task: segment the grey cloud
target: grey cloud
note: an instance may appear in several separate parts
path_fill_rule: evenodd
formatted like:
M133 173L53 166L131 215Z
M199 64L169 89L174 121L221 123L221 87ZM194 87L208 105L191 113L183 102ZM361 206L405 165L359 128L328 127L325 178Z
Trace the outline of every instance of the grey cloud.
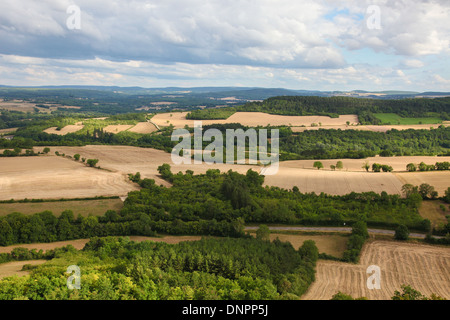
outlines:
M0 6L0 35L2 42L0 53L57 58L74 58L85 59L97 56L114 59L131 59L153 61L161 63L168 62L243 64L291 67L340 67L344 62L338 50L326 42L327 22L321 17L325 10L322 6L313 2L271 1L175 1L171 0L161 1L95 1L79 0L74 2L66 1L45 1L5 0ZM68 30L65 25L67 17L66 8L75 2L81 9L81 30ZM313 52L322 52L320 59L310 59ZM24 14L23 7L28 8Z

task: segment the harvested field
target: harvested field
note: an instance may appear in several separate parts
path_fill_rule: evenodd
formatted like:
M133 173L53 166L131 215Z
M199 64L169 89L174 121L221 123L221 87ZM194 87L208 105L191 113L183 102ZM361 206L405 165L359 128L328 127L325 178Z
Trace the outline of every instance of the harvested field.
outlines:
M15 248L21 247L30 250L34 249L43 251L52 250L56 248L60 248L69 245L71 245L78 250L83 249L86 243L90 242L90 239L78 239L76 240L62 241L47 243L25 244L15 245L3 247L0 246L0 253L9 253ZM174 236L156 237L134 236L129 236L128 238L133 241L141 242L144 241L165 242L171 244L176 244L180 242L187 241L197 241L202 239L198 236Z
M438 128L441 124L396 125L358 125L359 121L357 115L342 115L338 118L332 118L324 116L293 116L273 115L265 113L255 112L237 112L225 120L203 120L201 124L205 125L235 123L240 123L243 125L252 127L269 125L276 126L286 125L292 127L292 132L302 132L308 130L330 129L353 130L362 130L380 132L385 132L394 129L398 130L417 129L423 129ZM174 112L170 113L164 113L156 114L151 120L159 126L169 126L171 123L176 128L182 128L186 125L193 128L194 120L187 120L186 117L187 112ZM450 126L450 122L445 122L441 125ZM348 120L351 125L346 125ZM315 123L318 126L310 126Z
M73 133L78 131L84 128L84 125L78 124L74 125L68 125L64 127L60 130L55 130L58 128L56 127L52 127L45 130L44 131L45 133L52 134L61 135L65 135L69 133Z
M265 177L265 185L269 185L287 189L291 189L295 186L299 187L300 192L305 193L315 192L317 195L322 192L333 195L344 195L353 192L367 192L372 191L378 193L385 191L390 194L401 194L402 183L391 173L346 172L303 169L292 168L280 166L278 174Z
M366 244L362 251L359 265L330 261L319 261L316 268L316 280L301 300L328 300L339 291L354 297L366 297L371 300L390 300L396 290L400 291L403 284L410 285L424 295L429 296L434 293L448 299L450 298L450 275L448 271L450 267L450 249L443 247L408 243L377 240ZM380 266L381 272L381 290L368 290L367 281L370 275L366 273L367 268L372 265Z
M0 264L0 279L13 276L15 275L20 276L24 276L30 273L29 271L22 271L22 267L27 264L32 265L37 265L42 264L46 262L46 260L29 260L27 261L15 261L2 264Z
M302 192L314 192L319 193L324 192L329 194L340 195L352 192L360 192L373 191L379 193L383 191L394 194L400 194L404 182L398 179L394 173L367 173L361 167L364 163L365 159L343 159L344 169L340 171L310 169L313 164L314 160L289 161L280 163L279 172L275 175L267 175L265 179L265 185L271 185L289 189L296 185ZM169 183L161 179L157 170L158 166L164 163L170 164L174 173L181 171L192 170L197 174L204 173L209 169L218 169L225 173L230 169L242 173L246 173L251 168L256 171L260 172L262 167L254 165L241 165L225 164L203 165L186 164L174 165L171 158L171 154L166 152L149 148L142 148L126 146L86 146L82 147L52 147L52 152L56 151L70 155L78 153L82 157L99 159L101 167L114 171L125 176L130 173L140 172L142 177L154 179L158 183L169 187ZM392 165L396 170L404 170L407 163L424 161L429 164L438 161L447 161L450 157L395 157L387 158L375 157L368 159L371 164L375 162ZM329 168L329 164L336 164L337 160L323 160L325 168ZM44 147L36 147L35 151L42 151Z
M6 129L0 129L0 135L12 133L16 131L17 131L18 128L8 128Z
M406 130L410 129L419 130L430 130L430 128L436 129L441 125L443 125L447 127L450 126L450 123L442 123L444 124L433 124L411 125L359 125L351 126L343 125L312 127L293 127L291 128L293 132L303 132L307 130L331 129L350 130L372 131L377 132L386 132L393 129L398 130Z
M259 171L260 167L256 166L224 164L218 164L208 165L204 164L200 165L186 164L174 165L171 158L171 154L163 151L149 148L142 148L126 146L86 146L82 147L51 147L56 151L63 153L72 155L77 153L86 158L95 158L100 160L99 164L103 168L111 170L126 176L130 173L134 174L140 171L142 178L148 178L155 179L156 183L169 186L169 183L160 178L157 167L165 163L171 164L172 172L176 173L180 171L193 170L196 174L204 173L209 169L218 169L224 172L230 169L237 171L241 173L246 173L248 169L252 168ZM36 147L34 151L42 151L44 147Z
M444 196L444 193L450 185L450 171L434 171L430 172L415 172L395 173L398 179L404 184L411 184L415 186L419 186L420 184L425 183L429 184L434 187L439 194L439 196ZM449 161L443 159L440 161Z
M203 126L204 125L234 123L239 123L246 126L268 126L266 125L279 126L283 125L290 126L310 126L314 123L318 125L322 123L323 126L332 125L345 125L348 120L352 124L358 123L358 117L355 115L343 115L338 118L332 118L324 116L291 116L273 115L265 113L255 112L237 112L225 120L206 120L202 121ZM152 119L153 122L160 126L169 126L171 123L176 128L182 128L186 125L193 127L194 123L194 120L187 120L186 117L187 112L180 112L178 113L164 113L156 114Z
M103 129L104 132L113 133L118 133L123 131L127 131L129 129L133 127L133 125L109 125L104 128Z
M149 122L140 122L135 126L129 129L128 131L143 134L148 134L157 131L157 130L156 126Z
M22 101L20 100L15 100L11 101L0 101L0 109L9 110L9 111L30 112L35 112L34 108L36 108L36 104ZM44 109L42 108L37 108L40 109Z
M127 177L122 174L88 167L78 162L64 158L51 155L52 156L8 158L0 158L0 200L19 199L45 199L76 198L102 196L114 196L127 194L130 191L139 189L136 185L130 183Z
M342 159L320 160L324 166L323 170L331 170L329 165L336 165L337 161L342 161L344 166L342 170L335 170L338 171L347 171L366 172L362 167L365 162L368 162L370 166L374 163L386 164L392 166L395 171L405 172L407 164L414 163L417 165L421 162L425 162L427 164L434 164L437 162L443 162L447 161L450 162L450 157L424 156L386 157L381 157L377 156L375 157L371 157L364 159ZM319 160L294 160L292 161L285 161L280 163L281 168L282 167L305 169L311 169L318 170L313 167L314 162Z
M120 211L123 207L123 201L119 199L103 199L101 200L91 200L69 201L47 202L12 203L0 203L0 216L4 216L14 212L19 212L28 215L42 212L47 210L52 212L55 216L59 216L64 210L72 210L76 218L80 214L86 217L90 214L97 216L101 216L105 214L105 212L109 210Z

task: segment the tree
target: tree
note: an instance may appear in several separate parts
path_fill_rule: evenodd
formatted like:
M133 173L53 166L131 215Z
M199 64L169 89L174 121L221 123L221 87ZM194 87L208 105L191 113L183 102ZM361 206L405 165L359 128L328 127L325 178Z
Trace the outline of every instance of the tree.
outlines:
M338 292L332 296L331 300L353 300L355 299L351 296L343 293L339 291L340 292Z
M336 166L334 165L330 165L331 170L335 171L336 170Z
M428 170L428 166L423 162L422 161L419 165L419 170L422 171L426 171Z
M79 161L81 156L79 155L81 154L75 154L74 157L75 160L78 161Z
M370 166L369 162L367 161L363 164L362 168L366 170L366 172L369 172Z
M336 169L340 170L343 169L343 162L342 161L338 161L336 164Z
M43 153L48 154L50 152L50 148L46 147L43 149Z
M270 239L270 231L267 225L260 225L257 231L256 232L256 238L260 240L267 241L271 240Z
M357 235L361 236L366 239L369 238L369 234L367 229L367 225L366 223L362 221L357 221L359 222L354 223L352 227L352 235Z
M445 192L444 200L446 203L450 203L450 188L449 186Z
M164 180L168 180L169 181L173 178L173 174L171 171L171 166L168 164L165 163L163 164L157 168L158 171L161 175Z
M394 296L390 299L395 300L427 300L427 298L421 293L410 286L404 285L401 286L403 292L395 291Z
M419 193L422 197L422 199L426 199L430 196L432 192L435 192L434 187L428 184L424 183L419 186Z
M313 167L317 168L319 171L322 167L323 169L323 165L322 162L318 161L316 161L315 163L314 161Z
M95 165L100 161L97 159L87 159L87 162L85 162L89 165L87 166L93 167L97 166Z
M0 245L2 246L6 246L10 245L14 242L14 238L13 231L9 223L4 219L3 218L0 222Z
M317 262L319 255L319 251L314 240L307 240L303 242L303 244L298 250L299 253L302 258L310 261L315 264Z
M372 171L375 172L380 172L382 167L381 164L375 163L372 165Z
M409 163L406 168L407 168L407 169L409 172L413 172L417 170L417 168L415 164L413 163Z
M411 198L409 197L413 194L417 194L418 192L418 187L411 184L406 184L404 185L403 185L401 190L403 194L404 194L406 198Z
M394 238L396 240L404 241L408 240L409 236L409 229L404 225L400 225L396 228Z

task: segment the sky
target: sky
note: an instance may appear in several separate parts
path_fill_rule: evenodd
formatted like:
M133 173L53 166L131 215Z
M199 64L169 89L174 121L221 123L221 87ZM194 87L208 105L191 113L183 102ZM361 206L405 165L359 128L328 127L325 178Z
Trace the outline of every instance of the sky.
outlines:
M0 0L0 85L27 86L60 85L83 85L161 87L233 86L279 88L306 90L359 90L450 91L450 0L203 0Z

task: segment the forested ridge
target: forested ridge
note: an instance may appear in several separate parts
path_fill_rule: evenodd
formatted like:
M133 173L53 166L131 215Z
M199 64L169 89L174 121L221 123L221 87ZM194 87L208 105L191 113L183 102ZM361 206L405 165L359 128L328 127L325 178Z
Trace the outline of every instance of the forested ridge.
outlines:
M369 124L377 125L382 122L373 114L380 113L393 113L403 117L411 117L416 118L420 117L437 116L444 120L450 120L450 98L445 98L425 99L421 98L407 99L373 99L346 97L291 96L271 97L261 102L249 102L243 105L229 108L199 110L191 111L187 119L203 120L212 119L226 119L235 112L262 112L272 114L294 116L300 116L321 115L336 118L340 115L354 114L358 115L360 123L364 125Z

